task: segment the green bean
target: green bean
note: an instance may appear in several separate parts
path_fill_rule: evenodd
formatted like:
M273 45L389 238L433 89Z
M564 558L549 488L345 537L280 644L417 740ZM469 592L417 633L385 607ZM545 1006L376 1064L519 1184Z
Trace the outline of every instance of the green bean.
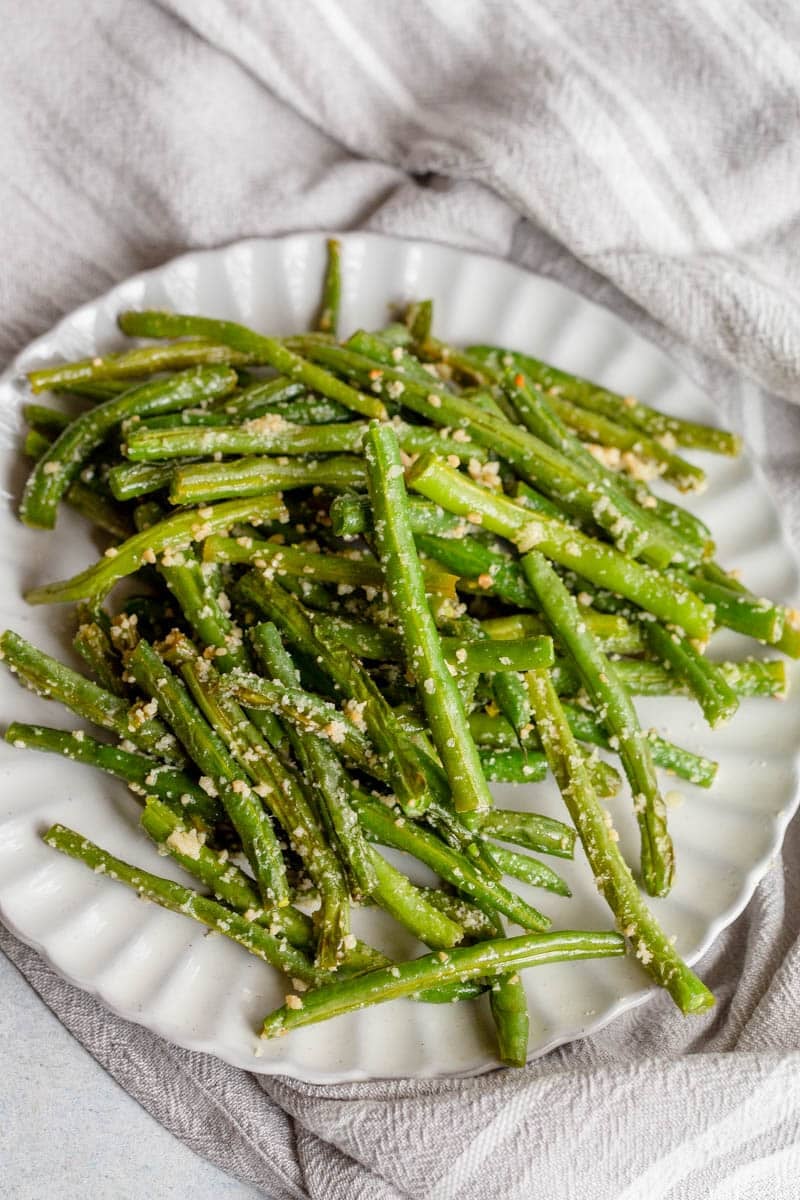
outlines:
M315 620L315 626L329 641L337 642L360 658L397 662L402 657L402 644L399 634L393 629L386 626L374 625L367 622L355 622L334 614L321 614Z
M518 971L513 971L496 979L489 988L490 1008L498 1037L498 1056L501 1062L508 1066L522 1068L527 1064L527 1051L530 1033L530 1021L527 996Z
M416 888L423 895L431 906L442 912L463 929L465 937L484 939L493 935L495 926L493 920L483 910L460 895L442 890L442 886Z
M324 424L352 420L352 412L347 408L328 398L309 394L302 384L280 377L252 384L214 408L212 412L216 424L223 425L274 415L282 417L287 422L302 424ZM152 428L157 427L157 422L151 421L146 424Z
M429 783L422 768L420 753L403 730L395 714L358 660L341 646L331 644L318 632L300 602L283 592L277 584L250 572L238 585L240 594L277 626L288 641L322 668L345 699L359 706L366 730L390 776L394 790L402 806L410 812L421 813L430 801Z
M743 593L729 586L681 571L678 577L681 583L697 594L708 604L713 606L716 624L771 644L778 642L783 631L785 616L784 610L767 600L753 597L747 592Z
M114 379L110 378L59 383L50 383L48 390L58 394L70 394L94 402L105 400L121 394L131 388L142 385L148 381L147 377L128 376Z
M191 426L169 429L137 429L128 435L125 446L126 455L133 462L159 462L165 460L198 457L209 458L216 454L229 455L284 455L297 456L326 454L359 453L367 427L366 421L309 425L293 425L273 413L266 416L250 419L239 424L200 428Z
M359 494L341 493L333 498L329 513L333 532L336 536L351 538L372 531L372 512L368 497ZM432 534L444 536L461 537L468 529L463 521L421 497L409 496L409 517L414 534Z
M340 859L353 883L357 894L366 897L373 894L379 882L373 858L362 834L352 802L350 781L340 762L330 739L307 733L295 742L295 752L306 773L310 775L321 810L324 814ZM278 630L273 623L263 623L254 630L255 643L260 661L279 683L291 687L299 687L299 677L293 662L283 646Z
M738 700L734 691L716 664L707 660L685 637L657 622L643 622L642 627L645 638L652 653L683 682L691 695L697 700L709 725L714 728L730 719L738 709Z
M470 346L467 351L482 361L514 365L522 370L549 394L552 388L554 395L562 395L579 406L598 412L616 421L642 430L654 438L672 438L677 445L728 455L738 455L741 449L741 440L738 436L723 430L669 416L641 403L632 397L624 397L587 380L563 371L530 356L511 352L494 346Z
M427 387L434 383L441 383L437 373L422 362L402 344L394 344L384 337L360 329L345 342L345 348L378 364L399 369L410 379Z
M371 857L372 870L376 877L373 892L375 902L415 935L420 940L434 949L444 949L452 947L461 941L464 935L464 929L447 914L433 905L423 890L415 886L411 881L371 847L366 848Z
M174 473L169 495L170 501L175 505L205 503L220 499L267 495L303 487L317 486L343 490L365 486L365 471L362 459L349 455L341 455L314 461L301 460L285 462L263 456L237 459L229 462L196 463L178 467Z
M215 667L222 672L237 668L245 668L250 664L242 639L242 631L230 618L220 599L225 600L220 576L205 564L201 564L195 555L188 549L180 553L184 562L170 566L159 564L159 570L169 590L175 598L188 625L199 637L205 647L213 649Z
M146 376L163 371L215 364L233 366L247 362L247 356L238 353L225 346L213 344L201 339L192 339L167 345L140 347L119 353L58 365L29 372L28 379L34 394L46 390L75 390L75 386L81 384L123 380L142 375Z
M428 720L434 743L447 774L456 811L471 811L490 807L492 803L475 746L471 737L460 695L443 656L440 638L426 598L422 571L405 508L406 495L398 442L390 426L373 426L368 433L365 446L369 492L375 514L375 535L390 601L403 639L406 662L415 675L418 694Z
M119 539L124 539L131 534L131 524L127 513L105 495L84 483L77 478L66 490L64 497L67 504L93 525ZM27 456L39 461L52 444L49 438L35 430L31 430L25 438L24 449Z
M416 534L415 541L418 549L427 556L434 559L446 569L463 578L476 580L482 590L510 604L524 608L537 608L536 598L525 578L518 561L514 561L470 538L451 538Z
M535 671L528 675L537 726L552 770L583 846L598 887L614 914L618 928L629 941L639 962L655 982L666 988L683 1013L702 1012L714 1004L714 996L681 959L643 901L629 869L620 852L615 833L595 796L565 716L546 671Z
M198 428L223 426L230 423L217 407L201 405L195 408L185 408L177 412L165 414L136 422L126 423L122 428L123 435L129 434L131 430L140 431L172 430L188 427ZM233 400L243 393L233 393Z
M336 239L330 238L327 242L327 263L323 286L321 309L317 322L317 328L322 332L331 334L336 337L338 329L340 307L341 303L341 243Z
M539 492L524 481L517 479L510 488L509 492L517 501L523 507L546 516L550 516L558 520L563 520L568 517L563 508L549 500Z
M546 777L547 765L543 756L535 751L525 751L517 747L503 750L479 750L479 757L485 778L491 782L520 783L528 784L542 781Z
M523 567L552 628L567 649L596 708L619 746L619 753L634 796L634 805L641 836L641 870L646 889L652 895L664 895L669 891L674 875L674 852L666 824L666 812L658 788L649 744L642 733L634 707L613 666L581 619L577 603L541 554L535 551L523 556Z
M551 665L553 661L552 639L538 636L511 641L464 641L452 638L442 638L442 645L446 658L456 666L459 671L511 673Z
M531 714L527 688L521 675L515 671L501 670L491 676L491 688L494 701L515 730L520 746L523 744L524 730L530 726Z
M267 929L213 900L179 884L133 866L111 855L76 832L57 824L44 833L43 839L47 845L84 863L93 870L132 887L141 896L163 907L191 917L237 942L248 950L287 975L312 985L321 984L324 974L316 969L302 952L291 945L286 939L272 936Z
M610 956L624 954L624 940L615 934L566 931L547 934L531 934L479 942L467 947L459 947L447 954L438 952L392 967L371 972L356 979L324 985L305 995L302 1000L297 997L264 1018L262 1037L277 1037L296 1028L321 1021L375 1004L415 994L421 990L455 980L460 981L516 971L550 962Z
M175 468L172 464L158 464L126 463L122 462L108 472L108 484L114 498L120 501L126 501L167 489L171 484Z
M128 689L122 675L121 665L118 661L108 633L97 621L87 621L80 624L73 640L73 647L87 665L97 681L102 687L118 696L123 697L127 695Z
M494 808L480 819L479 826L483 833L539 852L565 858L573 858L576 830L560 821L535 813Z
M513 751L520 749L515 730L502 715L492 716L485 712L474 712L469 719L471 732L482 756L487 751ZM592 752L582 751L592 783L598 795L608 797L617 795L622 785L621 777L614 767L599 758ZM587 728L582 727L583 710L575 710L582 715L576 719L575 737L591 744L608 749L608 740L601 726L590 715L586 713ZM526 730L522 739L522 749L530 754L541 749L541 744L534 730ZM699 761L695 756L670 746L679 761L684 753L692 761L692 772ZM654 755L654 761L658 761L656 748L651 740L651 749ZM716 769L716 764L712 764L712 774ZM568 714L572 720L572 711Z
M271 821L239 768L218 736L195 706L184 684L144 640L140 640L128 659L127 667L139 685L153 699L200 770L210 794L217 794L241 840L246 855L254 872L264 904L282 906L288 902L288 886L279 847Z
M785 654L794 659L800 658L800 610L791 607L779 606L784 618L783 627L779 634L776 629L776 640L772 643ZM739 594L746 594L752 604L759 605L759 599L751 592L732 574L727 573L717 563L705 562L699 569L699 574L710 582L722 585Z
M515 541L522 554L534 547L563 566L570 568L600 587L606 587L666 621L681 626L690 637L708 638L713 624L713 611L688 589L683 589L657 571L622 555L613 547L602 544L559 522L541 515L532 515L511 501L476 485L458 472L433 459L423 459L411 468L408 478L409 486L457 514L477 517L479 523L493 532Z
M309 878L320 894L318 964L325 969L333 969L343 958L349 941L350 921L347 884L335 855L325 839L300 781L293 769L272 750L236 702L221 690L219 678L205 661L194 659L182 661L181 672L190 692L206 718L253 784L254 788L286 832L290 845L302 861Z
M22 414L25 421L32 430L45 436L48 442L55 439L71 422L73 418L63 411L46 406L33 403L25 403L22 408Z
M414 822L401 816L398 811L355 793L355 804L361 823L368 838L382 844L411 854L460 891L465 893L480 906L497 910L525 928L541 930L549 928L550 920L499 883L486 877L469 859Z
M686 559L700 563L712 557L716 548L711 532L702 520L687 509L654 494L645 483L620 475L621 482L643 507L648 508L674 530L679 539L691 550Z
M386 417L385 406L374 396L368 396L348 386L323 369L295 354L276 339L258 334L239 324L206 318L151 311L121 313L117 321L122 331L132 336L162 337L190 335L206 336L251 356L254 361L266 363L291 380L296 381L362 415L382 420Z
M205 562L238 563L250 563L281 580L288 575L319 582L335 583L341 588L361 587L383 591L384 579L380 564L370 558L317 553L252 538L236 538L210 537L204 544L203 553ZM426 591L455 597L454 577L433 564L424 572Z
M270 454L295 456L360 452L368 423L361 421L303 424L292 424L281 412L270 411L258 417L249 417L234 424L220 423L213 411L198 414L210 419L199 424L194 421L175 421L168 427L152 423L135 425L128 431L124 451L132 462L159 462L164 460L222 455L259 455ZM487 452L477 444L444 437L434 430L395 421L394 425L402 448L410 453L434 452L468 462L486 462Z
M719 765L712 760L695 754L660 738L653 729L645 733L653 761L656 765L673 773L693 784L707 788L713 785ZM566 703L562 705L573 734L578 740L590 743L605 749L611 748L610 740L602 725L593 714L576 705Z
M656 473L684 492L703 490L706 483L706 474L701 468L678 456L659 441L638 430L617 423L602 415L581 407L560 396L548 394L547 398L551 407L564 423L577 433L581 440L620 451L620 467L630 470L636 480L641 470L641 461L652 462Z
M529 669L529 665L550 665L553 643L535 636L507 641L500 645L476 640L472 638L442 637L441 642L446 659L459 673L482 672L487 671L514 677L515 672ZM352 622L334 615L317 618L316 626L361 658L397 661L402 657L402 643L400 637L394 630L365 623Z
M175 552L214 533L227 529L241 521L279 519L285 512L281 499L273 496L264 496L246 500L231 501L211 508L180 512L169 516L157 524L132 536L97 563L67 580L44 585L26 592L25 597L30 604L57 603L84 599L97 606L119 580L137 571L142 565L155 562L157 555L167 554L168 559L175 559Z
M713 662L714 667L737 697L772 696L784 699L788 684L784 660L763 660L749 659L739 662ZM614 661L614 668L630 695L658 696L691 694L686 682L657 662L639 660L619 659ZM574 695L581 687L579 675L566 660L560 659L553 671L553 682L559 695Z
M79 474L89 456L115 427L127 418L174 410L204 397L225 394L235 386L236 375L226 367L204 367L184 372L172 378L143 385L82 413L65 428L38 461L26 484L20 508L21 519L28 525L49 529L54 528L58 503Z
M148 795L140 820L142 827L156 845L165 849L185 871L198 879L220 900L255 923L269 929L273 936L284 936L291 945L306 951L313 948L314 934L312 918L290 904L281 908L265 909L251 879L231 861L228 852L215 850L193 834L174 810L153 796Z
M629 622L622 616L597 612L590 608L583 608L582 618L606 652L633 656L644 652L644 646L639 627ZM540 615L531 612L481 620L481 626L490 638L498 640L513 640L544 634L548 627Z
M269 680L253 674L234 671L219 683L222 689L237 697L248 709L265 708L295 725L303 734L314 734L331 739L343 755L370 773L384 775L369 738L336 705L299 687L289 687L276 680Z
M611 534L618 548L633 555L640 555L653 565L661 568L680 555L673 531L666 529L655 515L643 509L626 492L615 475L589 452L553 411L543 393L523 374L507 369L502 378L504 391L522 422L530 431L568 459L575 469L580 468L581 479L588 484L594 484L599 493L593 512L594 521Z
M132 742L146 752L155 754L168 761L182 763L183 757L172 734L161 721L150 715L150 707L139 702L131 703L101 687L40 650L12 631L7 629L0 637L0 656L8 669L38 695L59 702L79 716Z
M58 754L71 760L87 764L123 780L138 794L145 792L158 796L175 811L184 814L202 828L215 824L221 814L219 804L198 786L188 774L157 759L130 752L98 741L81 731L67 732L38 725L31 725L14 722L6 729L5 740L17 748L28 748Z
M416 302L409 306L405 319L413 341L417 344L423 343L430 337L433 319L433 301L429 299Z
M492 852L504 874L533 886L567 897L571 896L571 890L563 879L546 864L530 857L503 847L492 845Z

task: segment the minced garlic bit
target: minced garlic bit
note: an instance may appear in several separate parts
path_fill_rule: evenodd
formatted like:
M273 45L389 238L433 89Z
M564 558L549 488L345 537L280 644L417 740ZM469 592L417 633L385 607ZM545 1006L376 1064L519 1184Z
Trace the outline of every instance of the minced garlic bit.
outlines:
M474 458L469 460L467 469L470 476L479 483L488 488L497 490L502 488L502 482L499 475L499 463L495 462L483 463L479 460Z
M679 790L671 790L664 794L664 802L667 807L672 808L677 808L682 806L686 800L684 796Z
M619 448L593 443L587 443L586 447L596 460L611 470L619 469L621 462L621 454Z
M203 844L195 829L178 829L172 831L166 840L165 844L176 852L194 860L199 859L201 848Z
M652 460L644 460L632 451L624 451L621 456L621 463L625 470L634 480L646 482L655 478L664 470Z
M270 413L259 417L250 419L244 423L243 428L249 432L252 432L257 434L262 433L282 432L290 426L280 414L274 413ZM200 515L205 517L206 513L201 510Z
M341 744L345 739L347 731L344 721L334 719L324 726L321 731L323 735L328 737L334 744Z
M285 995L285 1004L287 1008L294 1010L299 1010L303 1008L303 1002L301 998L294 994Z
M362 730L366 728L366 724L364 716L364 710L368 701L357 701L351 698L346 701L343 706L343 710L348 720L358 728Z
M527 553L540 543L545 535L543 528L539 523L534 521L527 524L516 539L516 543L520 553L523 554Z

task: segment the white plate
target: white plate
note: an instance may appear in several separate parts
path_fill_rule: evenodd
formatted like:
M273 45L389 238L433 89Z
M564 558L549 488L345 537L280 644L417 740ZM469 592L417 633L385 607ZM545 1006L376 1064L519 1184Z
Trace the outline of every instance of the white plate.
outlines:
M1 744L0 758L0 916L17 935L40 951L57 971L120 1014L187 1048L209 1052L243 1068L328 1083L377 1077L432 1076L484 1071L496 1063L486 1002L443 1007L401 1001L268 1042L261 1057L254 1057L258 1020L282 999L286 987L269 968L220 936L206 936L194 922L140 902L133 894L44 847L38 834L58 819L140 866L182 877L137 831L138 805L122 784L73 763ZM70 574L93 559L97 550L80 522L65 511L54 534L27 530L15 518L14 507L25 469L19 453L21 371L46 363L111 350L123 343L114 322L121 308L164 307L239 320L262 330L286 334L307 327L317 304L324 258L322 235L300 235L190 254L129 280L72 314L27 349L0 382L0 434L5 503L0 519L0 622L59 655L69 654L71 607L28 609L20 597L24 587ZM505 262L428 244L361 234L344 235L344 328L374 327L385 320L388 303L433 296L438 334L453 342L492 341L530 351L679 415L714 421L708 403L664 355L610 314L552 282L531 276ZM693 962L748 901L777 850L796 803L800 689L786 702L746 700L731 725L712 736L689 701L661 700L641 704L643 718L686 746L720 759L719 778L711 792L677 783L686 803L669 813L679 861L673 894L653 906L682 953ZM786 601L797 595L797 568L764 483L751 463L702 457L711 487L692 507L713 526L722 563L739 566L755 590ZM531 1057L596 1029L654 992L632 961L610 960L543 967L525 974L532 1010ZM570 901L539 892L537 901L559 927L609 928L610 920L579 850L575 863L557 864L574 890ZM0 716L72 727L64 711L28 694L5 672L0 673ZM422 950L378 912L357 913L357 932L406 957ZM533 787L496 789L506 804L564 815L551 782ZM612 802L624 849L635 861L637 840L628 797ZM742 655L759 649L739 637L720 635L714 646L720 655Z

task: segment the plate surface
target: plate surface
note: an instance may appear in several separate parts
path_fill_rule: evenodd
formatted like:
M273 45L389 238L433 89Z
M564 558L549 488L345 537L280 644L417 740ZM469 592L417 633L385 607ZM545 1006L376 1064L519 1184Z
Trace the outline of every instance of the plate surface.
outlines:
M181 1045L213 1054L246 1069L328 1083L379 1077L427 1077L486 1071L496 1064L487 1003L436 1007L403 1000L271 1041L256 1058L258 1020L282 999L285 987L270 969L218 935L207 936L191 921L157 908L44 847L38 836L54 820L75 827L125 859L178 879L182 872L157 854L137 828L139 807L124 785L74 763L0 744L0 916L19 937L39 950L56 970L116 1012ZM307 327L318 304L325 238L317 234L242 242L221 250L192 253L130 280L72 314L27 349L0 381L0 465L4 498L0 519L0 622L63 657L70 654L71 606L29 609L20 597L24 587L70 574L95 558L98 549L80 521L65 511L55 534L27 530L13 512L26 469L19 452L23 369L111 350L123 344L114 320L121 308L163 307L238 320L282 335ZM529 351L673 413L714 421L708 402L665 356L609 313L552 282L534 277L504 262L433 245L362 234L344 234L344 329L382 324L389 304L413 298L434 298L437 334L452 342L491 341ZM800 691L794 664L794 687L787 702L746 700L730 725L712 736L691 702L667 699L640 703L643 720L682 744L720 760L719 778L710 792L664 778L685 800L669 812L679 861L675 890L653 908L691 962L744 907L777 850L797 802ZM753 589L786 601L798 595L798 568L762 479L748 459L730 461L701 456L711 485L692 507L715 531L722 563L741 568ZM531 1057L590 1032L654 992L630 960L546 966L526 973L532 1012ZM570 900L539 893L537 901L561 928L609 928L610 922L579 849L574 863L557 864L575 892ZM4 671L0 675L0 717L73 727L64 711L26 692ZM423 951L378 911L356 913L356 931L401 957ZM553 783L495 790L504 804L564 815ZM634 862L638 843L629 798L625 793L611 803L624 850ZM756 644L721 633L712 647L718 658L760 652Z

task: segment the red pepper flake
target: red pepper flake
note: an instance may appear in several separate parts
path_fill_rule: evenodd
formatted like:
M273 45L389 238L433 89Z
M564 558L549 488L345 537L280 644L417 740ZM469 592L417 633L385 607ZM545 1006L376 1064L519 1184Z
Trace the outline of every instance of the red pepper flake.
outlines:
M524 387L525 381L523 374L517 374L514 379L514 383L516 387L520 388Z
M372 380L377 380L381 378L383 373L380 369L375 368L369 371L369 378Z

